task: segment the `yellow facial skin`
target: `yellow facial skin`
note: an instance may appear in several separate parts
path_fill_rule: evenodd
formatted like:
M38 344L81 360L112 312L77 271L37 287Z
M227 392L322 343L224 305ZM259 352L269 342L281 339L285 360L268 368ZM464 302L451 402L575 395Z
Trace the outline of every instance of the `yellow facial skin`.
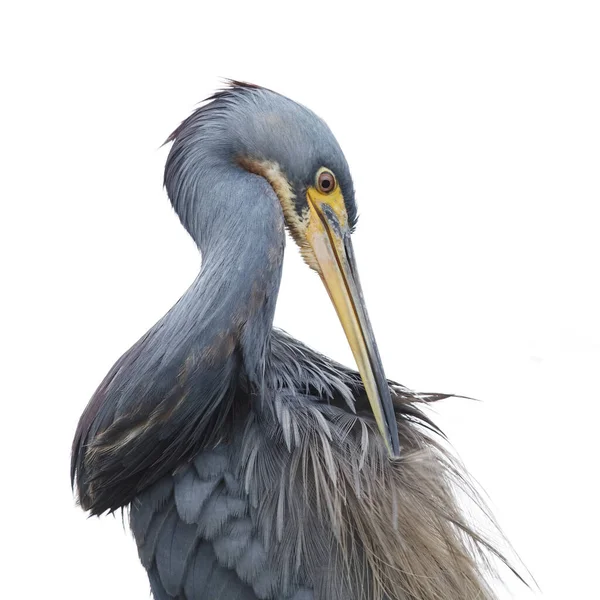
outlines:
M357 277L350 244L348 219L343 196L338 184L330 191L324 193L317 188L318 178L323 169L316 174L315 186L308 187L306 195L309 208L309 218L306 230L306 238L316 261L316 268L328 292L344 330L359 369L376 422L391 455L397 455L399 451L397 431L389 389L386 382Z

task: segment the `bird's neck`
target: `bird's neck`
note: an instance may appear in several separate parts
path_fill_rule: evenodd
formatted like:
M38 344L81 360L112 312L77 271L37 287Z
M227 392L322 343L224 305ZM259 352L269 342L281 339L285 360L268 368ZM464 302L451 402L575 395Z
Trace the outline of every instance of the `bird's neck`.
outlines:
M182 347L190 344L216 361L226 358L229 352L238 351L243 361L243 369L250 380L259 383L269 343L281 275L285 237L284 221L280 204L272 189L264 179L244 172L244 178L237 178L238 184L243 181L243 189L230 191L222 201L229 211L235 205L235 213L225 213L221 221L215 221L210 228L204 228L204 236L200 244L203 260L201 272L189 290L165 318L165 325L178 333L179 339L173 339L173 345Z
M252 380L258 377L267 351L280 280L285 240L285 230L282 206L273 188L266 179L244 168L239 158L245 153L243 141L234 130L230 132L222 114L208 114L207 118L192 117L183 123L171 138L174 142L165 167L165 186L175 211L200 250L203 260L202 272L182 301L183 312L173 309L168 319L170 326L180 330L183 319L202 341L201 345L225 344L227 349L232 343L241 354L245 371ZM214 348L206 351L212 355L216 354Z

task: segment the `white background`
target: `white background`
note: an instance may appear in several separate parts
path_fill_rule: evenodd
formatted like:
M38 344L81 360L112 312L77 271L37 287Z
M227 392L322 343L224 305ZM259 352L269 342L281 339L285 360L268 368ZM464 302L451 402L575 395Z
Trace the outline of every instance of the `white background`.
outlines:
M544 599L598 598L598 414L600 363L599 217L600 183L600 22L598 3L549 1L365 3L333 2L256 2L239 3L29 2L6 3L0 16L2 69L1 113L2 401L2 546L3 598L148 599L148 585L131 539L118 518L89 519L74 505L68 477L70 443L80 412L113 361L178 299L199 270L199 255L172 212L160 181L167 149L159 146L173 128L227 76L259 83L305 103L328 121L345 151L354 176L361 217L354 241L366 298L388 375L420 391L457 392L483 401L450 400L437 407L438 419L473 473L487 491L500 523L538 582ZM325 353L353 364L344 336L317 277L304 266L290 241L276 323ZM513 583L501 598L532 598L536 595Z

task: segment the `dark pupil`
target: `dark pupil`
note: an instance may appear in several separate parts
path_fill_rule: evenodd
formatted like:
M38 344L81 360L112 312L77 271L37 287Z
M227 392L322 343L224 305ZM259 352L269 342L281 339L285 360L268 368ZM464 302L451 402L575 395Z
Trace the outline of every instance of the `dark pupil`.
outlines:
M321 185L324 189L329 189L331 185L331 181L327 178L323 178Z

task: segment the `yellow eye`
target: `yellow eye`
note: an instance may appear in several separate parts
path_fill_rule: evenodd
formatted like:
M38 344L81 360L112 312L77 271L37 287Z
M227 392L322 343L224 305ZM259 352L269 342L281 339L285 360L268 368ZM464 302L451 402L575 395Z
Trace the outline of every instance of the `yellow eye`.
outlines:
M334 190L336 186L336 182L335 177L330 171L323 171L318 175L317 182L317 187L318 191L324 194L327 194Z

